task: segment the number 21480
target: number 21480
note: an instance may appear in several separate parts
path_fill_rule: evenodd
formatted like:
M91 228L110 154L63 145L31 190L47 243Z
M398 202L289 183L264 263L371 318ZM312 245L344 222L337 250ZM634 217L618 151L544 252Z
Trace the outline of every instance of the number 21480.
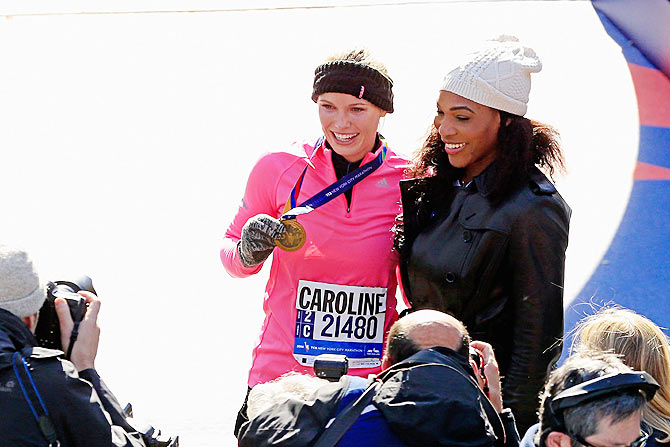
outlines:
M362 316L350 316L325 314L327 315L323 315L323 320L326 324L321 331L321 337L338 338L344 335L348 338L363 339L365 338L371 340L376 338L378 327L378 321L376 317L372 316L368 317Z

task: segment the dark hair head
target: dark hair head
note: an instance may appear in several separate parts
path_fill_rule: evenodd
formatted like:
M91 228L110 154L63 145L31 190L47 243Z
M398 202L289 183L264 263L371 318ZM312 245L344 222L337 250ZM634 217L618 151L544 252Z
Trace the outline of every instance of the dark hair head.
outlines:
M486 198L494 205L501 203L511 192L528 182L531 170L536 166L543 169L553 178L554 173L565 169L557 131L551 126L503 111L498 111L500 115L500 127L497 134L497 154L494 162L496 169L491 171L487 184L491 185ZM456 180L461 180L465 172L465 168L457 168L451 165L443 143L435 125L431 125L429 132L423 145L415 155L415 163L408 173L413 178L435 177L438 181L434 183L435 187L428 192L419 196L415 204L416 215L414 221L421 222L431 213L431 198L443 198ZM404 216L400 215L396 220L393 230L395 235L394 248L402 255L406 255L413 241L408 239L404 229Z
M551 399L562 391L590 380L610 374L630 372L630 368L624 365L615 354L591 351L573 355L567 359L563 365L552 372L540 397L540 427L537 435L540 447L544 447L547 435L557 429L556 415L552 414ZM599 421L610 416L613 424L629 417L644 407L647 399L637 390L628 390L620 393L609 394L577 406L561 410L565 428L570 434L583 439L596 433Z
M545 169L552 178L555 171L564 169L563 158L560 146L558 132L551 126L503 111L498 111L500 115L500 126L497 136L497 154L495 162L497 167L494 178L492 192L488 197L493 203L498 202L517 186L528 180L531 169L535 166ZM465 170L451 166L443 143L436 127L432 125L428 135L422 147L415 156L416 163L411 171L412 177L422 177L435 176L443 178L448 185L462 176Z

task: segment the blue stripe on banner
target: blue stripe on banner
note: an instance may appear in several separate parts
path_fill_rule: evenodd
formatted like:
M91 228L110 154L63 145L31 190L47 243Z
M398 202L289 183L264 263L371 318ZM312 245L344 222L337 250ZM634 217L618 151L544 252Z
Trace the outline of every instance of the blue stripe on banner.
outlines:
M670 335L670 308L668 291L670 291L670 255L670 207L667 203L670 192L670 182L654 182L636 181L633 187L629 203L617 232L606 254L588 282L566 311L565 316L565 326L567 330L574 328L577 322L585 316L594 313L594 304L597 309L606 304L615 303L644 315L662 328L666 334ZM564 347L564 357L572 337L567 335Z
M668 168L670 168L670 128L662 127L644 126L640 126L639 150L638 161L652 164Z
M670 334L670 304L668 298L670 287L670 208L667 201L670 196L670 181L657 181L635 180L626 210L611 244L591 278L565 311L565 327L566 333L562 359L566 358L573 336L572 332L579 320L605 305L615 303L646 316L663 329L666 334ZM641 125L637 161L660 167L670 168L670 128ZM621 47L629 66L634 65L656 69L637 48L607 17L594 2L597 13L606 31Z
M627 62L632 63L646 67L656 69L632 42L611 22L605 14L596 8L596 11L605 29L610 36L622 49L625 58Z

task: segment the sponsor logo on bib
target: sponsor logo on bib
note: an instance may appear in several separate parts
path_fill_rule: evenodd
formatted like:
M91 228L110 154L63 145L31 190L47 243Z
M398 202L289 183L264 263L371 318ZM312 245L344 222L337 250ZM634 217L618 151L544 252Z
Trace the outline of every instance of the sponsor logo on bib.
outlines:
M338 285L301 280L298 287L296 301L297 314L294 347L294 356L299 363L305 366L312 366L314 359L317 355L325 353L346 355L349 359L349 368L368 368L380 366L381 362L387 295L387 289L383 287L369 287Z

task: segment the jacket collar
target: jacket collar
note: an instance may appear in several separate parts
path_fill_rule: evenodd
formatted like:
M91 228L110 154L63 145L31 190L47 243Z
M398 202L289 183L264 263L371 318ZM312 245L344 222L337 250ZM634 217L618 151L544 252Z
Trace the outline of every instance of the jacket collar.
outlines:
M492 191L493 187L493 180L498 170L496 161L494 161L481 173L475 177L474 177L473 181L479 194L486 198Z
M404 406L410 408L412 420L418 421L417 433L450 433L449 429L434 424L441 424L441 418L434 418L435 413L443 417L457 410L461 414L467 414L466 420L457 422L478 431L472 433L480 440L473 439L469 442L458 443L465 446L486 445L498 447L504 445L505 432L498 413L478 386L471 366L464 356L448 348L436 346L419 352L383 372L379 377L385 383L382 387L382 391L375 396L373 402L387 418L391 417L389 423L394 424L400 417L402 425L408 421L403 419L411 416L402 411ZM434 388L435 380L450 380L454 372L470 381L470 386L448 387L450 386ZM409 374L413 367L430 366L435 364L445 366L452 371L447 373L443 368L440 372L418 374L413 376ZM387 378L393 377L395 371L405 369L408 373L401 380L393 381L386 389ZM411 401L414 405L399 405L397 403ZM432 393L424 394L429 389Z
M333 152L333 151L326 139L323 136L323 140L320 145L316 148L312 147L311 150L305 147L307 156L310 157L315 149L317 149L315 154L313 158L319 157L323 157L328 160L332 163L332 159L330 154L326 155L326 150ZM365 154L365 156L360 160L359 165L362 165L376 157L378 153L382 146L382 142L378 133L372 150Z
M11 362L11 355L16 351L23 351L25 355L30 355L33 347L37 346L37 340L22 320L13 314L3 309L0 309L0 366L7 361Z
M497 170L495 160L480 174L473 178L474 189L481 195L485 197L491 193L493 189L493 178ZM414 178L401 180L401 190L413 190L417 192L427 192L434 188L434 185L446 181L435 176L431 176L429 177Z
M472 179L476 190L481 196L486 197L491 194L495 186L493 182L498 169L498 164L494 161L481 173ZM537 167L532 167L529 173L529 180L531 188L535 194L551 195L557 192L555 187ZM401 180L401 190L405 190L414 189L418 191L428 191L437 183L444 180L434 177L429 177Z
M395 365L391 366L389 370L393 369L394 370L413 364L423 364L430 363L458 365L462 372L467 374L474 380L476 380L474 372L469 364L469 360L459 353L449 348L440 346L437 346L422 350Z

